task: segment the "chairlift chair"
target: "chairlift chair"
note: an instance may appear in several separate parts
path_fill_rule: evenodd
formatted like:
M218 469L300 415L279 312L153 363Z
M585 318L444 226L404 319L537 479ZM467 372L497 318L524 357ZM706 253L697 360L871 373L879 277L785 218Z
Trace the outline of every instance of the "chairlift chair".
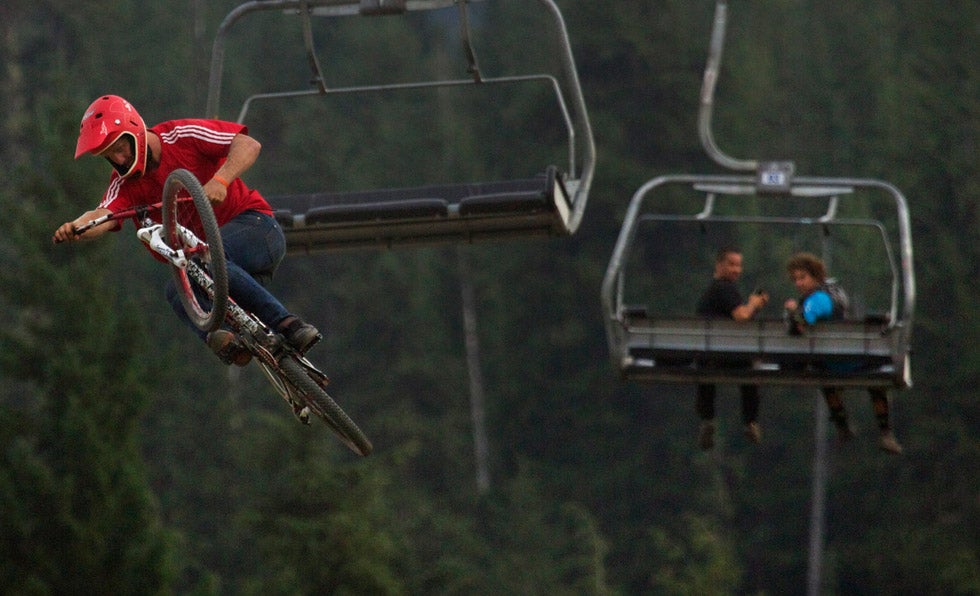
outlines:
M603 283L602 300L610 352L614 366L624 378L642 382L745 383L772 385L812 385L910 387L910 342L914 297L908 215L904 196L891 184L865 179L796 177L782 195L760 190L759 177L730 175L674 175L658 177L644 184L633 197ZM664 222L672 225L695 224L700 227L722 224L753 224L765 229L788 226L814 227L826 230L836 227L864 227L881 241L891 279L888 308L857 320L823 322L802 336L789 335L787 322L780 316L744 322L665 313L664 305L636 303L624 299L633 276L651 274L625 267L637 240L637 231L642 222ZM788 196L823 202L827 209L820 217L762 214L716 214L713 203L723 197L749 205L748 198L778 201ZM837 217L838 201L857 200L858 196L889 200L897 213L898 233L878 219ZM703 197L701 212L664 214L655 200L677 190ZM825 365L835 363L861 365L850 368ZM706 274L702 271L693 273L700 281Z
M490 76L481 71L471 34L468 7L471 3L490 4L497 0L257 0L235 7L221 23L214 42L206 112L209 117L218 117L226 40L232 27L247 15L263 11L276 11L297 16L302 20L303 45L313 75L309 89L255 93L246 99L236 120L245 122L251 107L259 101L287 101L302 97L393 93L444 88L474 87L479 88L529 84L545 85L554 96L567 145L567 164L548 164L517 179L482 181L467 180L408 187L359 189L351 192L331 190L266 196L285 232L289 253L355 248L466 242L535 235L568 235L575 232L583 216L594 170L595 152L591 129L563 18L553 0L536 0L546 13L546 17L558 51L556 72L535 72ZM364 18L441 10L457 19L467 66L467 77L438 80L404 81L334 87L327 84L313 38L312 19Z
M602 285L602 304L612 365L623 378L640 382L713 383L907 388L911 386L910 349L915 293L909 213L904 195L890 183L871 179L813 177L796 176L794 162L735 159L720 151L710 130L714 93L720 66L727 11L725 0L718 0L701 96L699 135L706 152L718 164L737 173L725 175L664 175L648 181L636 191L630 203ZM664 314L663 305L629 302L624 296L637 275L649 277L650 273L628 269L626 263L638 240L638 231L643 221L693 225L750 224L772 229L788 226L826 230L837 227L858 227L869 230L880 240L891 282L886 312L855 320L822 322L801 336L790 335L787 322L780 317L741 322ZM876 217L841 217L838 206L861 201L877 204L856 213L892 212L891 227ZM700 211L672 212L663 198L675 192L695 197ZM771 213L800 202L822 204L822 213ZM725 197L738 205L734 214L719 214L714 205ZM776 266L781 270L787 253Z

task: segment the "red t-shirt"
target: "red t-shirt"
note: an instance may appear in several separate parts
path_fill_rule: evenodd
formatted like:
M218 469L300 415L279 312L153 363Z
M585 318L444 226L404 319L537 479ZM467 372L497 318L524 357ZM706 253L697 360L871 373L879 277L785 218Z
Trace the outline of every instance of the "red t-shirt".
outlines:
M199 119L180 119L161 123L148 130L159 136L162 148L158 167L136 179L123 179L114 171L99 207L115 212L138 206L161 202L164 183L171 172L182 167L193 173L203 185L210 180L226 159L232 139L239 133L247 134L247 127L233 122ZM239 177L228 185L226 200L213 206L218 225L223 225L244 211L252 210L271 215L272 209L258 191L248 188ZM160 221L160 215L158 210L150 216L156 221ZM121 223L113 229L117 232L121 227Z

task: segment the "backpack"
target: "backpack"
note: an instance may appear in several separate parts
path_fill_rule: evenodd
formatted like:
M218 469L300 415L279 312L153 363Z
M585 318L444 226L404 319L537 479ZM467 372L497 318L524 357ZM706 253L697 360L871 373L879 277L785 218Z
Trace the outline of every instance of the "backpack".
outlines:
M846 291L835 278L827 278L822 288L825 291L830 295L833 305L832 318L836 320L849 318L851 314L851 306L849 297Z

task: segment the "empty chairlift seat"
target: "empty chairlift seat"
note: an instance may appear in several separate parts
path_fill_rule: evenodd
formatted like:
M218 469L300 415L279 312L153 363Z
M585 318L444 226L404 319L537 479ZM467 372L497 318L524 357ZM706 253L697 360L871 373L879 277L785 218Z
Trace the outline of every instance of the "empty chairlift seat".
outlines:
M291 253L364 246L469 242L507 234L534 235L567 234L572 205L570 197L556 167L550 165L543 174L528 179L478 183L433 185L405 188L350 192L322 193L267 197L285 233Z
M286 234L288 250L293 253L336 249L467 242L513 237L573 234L581 222L594 172L595 150L592 132L564 21L554 0L538 0L519 5L540 23L536 60L502 60L490 67L503 71L498 75L489 74L478 62L474 36L493 43L503 38L482 30L471 36L469 10L502 10L498 0L396 0L267 0L243 3L227 15L218 30L213 49L207 108L208 117L218 117L226 41L232 27L247 15L263 11L300 18L307 62L312 70L311 87L299 90L256 93L246 98L236 121L245 123L253 103L271 101L289 102L311 97L373 96L378 102L398 93L416 93L422 102L434 101L433 114L447 108L438 102L466 89L483 99L500 97L491 93L516 86L529 90L544 103L524 113L527 118L537 118L535 138L564 139L553 146L534 146L542 161L512 175L513 162L502 175L504 180L485 182L447 180L444 184L337 192L327 187L303 194L266 194ZM457 25L466 68L459 78L381 71L376 75L383 80L346 86L329 84L319 62L321 53L314 45L314 21L325 27L340 27L344 18L389 19L439 11L429 23L437 22L448 31ZM482 125L501 117L490 109L478 114ZM512 122L502 128L520 135L524 128ZM494 171L498 163L477 166L474 171ZM473 131L478 146L487 132ZM472 19L484 25L494 20L482 17ZM506 49L496 55L514 56ZM386 180L376 186L391 186ZM516 167L525 167L518 158Z

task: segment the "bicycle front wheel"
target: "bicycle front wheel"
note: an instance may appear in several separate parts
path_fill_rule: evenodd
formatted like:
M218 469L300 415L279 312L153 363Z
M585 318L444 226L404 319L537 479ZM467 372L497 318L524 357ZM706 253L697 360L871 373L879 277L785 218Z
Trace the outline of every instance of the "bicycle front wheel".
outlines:
M171 249L182 251L189 261L185 268L170 264L171 271L181 302L191 321L202 331L216 330L224 322L228 301L228 280L225 256L218 226L212 207L200 183L193 173L185 169L176 169L166 179L163 192L162 219L165 241Z
M287 380L299 393L313 413L322 419L341 440L353 451L359 455L364 456L370 454L373 449L371 442L361 430L340 407L308 373L303 365L290 356L284 356L280 362L280 367Z

